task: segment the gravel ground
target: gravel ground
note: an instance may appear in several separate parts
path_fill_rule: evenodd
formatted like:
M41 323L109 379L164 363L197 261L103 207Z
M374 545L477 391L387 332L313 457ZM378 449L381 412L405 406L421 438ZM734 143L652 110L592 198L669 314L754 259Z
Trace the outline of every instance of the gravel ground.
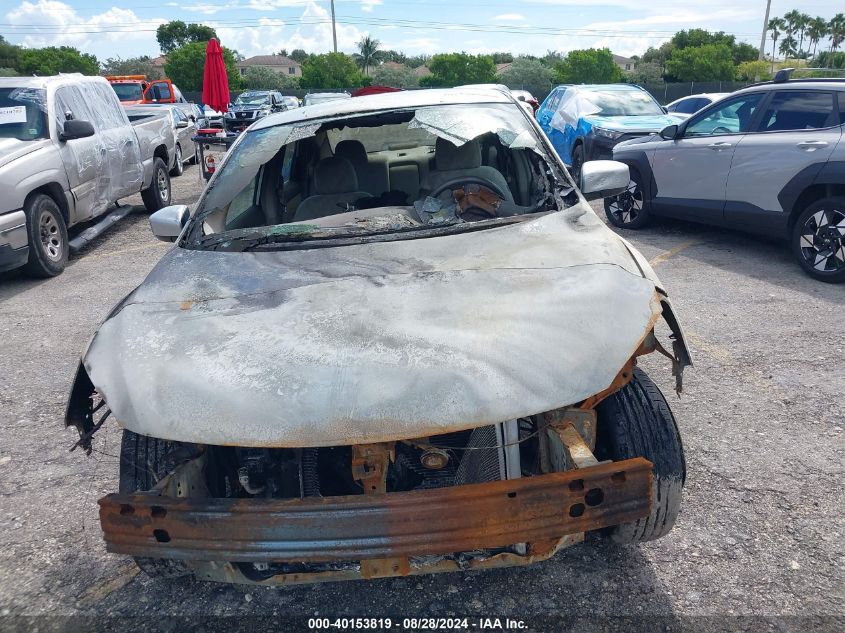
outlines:
M470 615L533 618L535 628L552 617L639 616L768 616L776 629L806 628L808 620L791 620L786 616L845 616L845 541L843 475L845 468L845 338L845 287L817 283L804 275L781 243L687 224L663 223L644 231L624 233L655 265L685 326L696 364L687 373L684 397L674 397L669 366L654 354L643 363L670 399L685 441L689 472L682 514L673 532L665 539L637 547L620 547L596 540L564 551L550 561L528 568L274 589L229 586L185 580L150 580L125 559L105 552L98 524L96 499L116 489L119 431L113 426L98 434L93 457L67 451L78 435L62 426L65 401L80 353L99 322L116 302L137 285L169 246L152 238L142 208L71 260L64 274L51 280L32 280L10 273L0 280L0 503L0 617L22 615L202 616L221 615L425 616ZM200 188L195 166L174 182L175 202L193 203ZM817 630L845 628L845 620L814 620Z

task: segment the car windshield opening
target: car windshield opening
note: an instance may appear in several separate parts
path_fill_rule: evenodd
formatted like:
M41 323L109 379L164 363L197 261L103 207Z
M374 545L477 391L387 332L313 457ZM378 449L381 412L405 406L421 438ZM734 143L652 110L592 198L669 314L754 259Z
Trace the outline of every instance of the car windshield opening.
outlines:
M142 100L143 96L142 91L142 87L140 83L112 83L112 87L117 96L120 101L137 101Z
M595 108L592 114L603 116L633 116L660 115L664 114L662 109L650 95L638 90L615 91L611 90L599 90L595 91L584 91L580 96Z
M522 112L514 103L428 106L267 127L249 131L232 150L196 210L185 243L187 247L241 250L286 242L369 236L402 236L427 230L465 227L515 222L531 214L557 210L574 202L574 188L551 183L567 183Z
M46 95L43 89L13 87L11 88L0 88L0 138L9 138L25 141L50 138L46 114Z
M269 94L263 93L243 93L236 98L235 105L260 105L265 103L269 103L270 98Z

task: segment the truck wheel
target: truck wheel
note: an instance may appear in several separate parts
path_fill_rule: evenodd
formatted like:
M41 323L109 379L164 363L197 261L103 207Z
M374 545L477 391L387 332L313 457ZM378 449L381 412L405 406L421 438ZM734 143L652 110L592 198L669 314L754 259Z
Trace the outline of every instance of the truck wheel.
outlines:
M807 207L798 217L793 227L790 243L794 253L804 271L812 277L823 282L836 283L845 281L845 197L831 197L816 202Z
M596 455L599 460L622 460L637 457L644 457L653 463L653 501L650 515L633 522L608 528L601 533L617 542L627 544L648 541L662 537L671 530L679 513L686 468L681 438L674 418L663 395L647 374L635 367L632 381L597 406L598 428Z
M154 160L152 180L150 186L140 192L146 209L150 212L155 212L169 205L171 201L171 185L167 167L161 158L156 157Z
M177 144L175 151L175 159L173 168L169 172L170 176L180 176L184 172L184 168L182 152L181 146Z
M647 225L650 219L648 202L645 198L641 177L638 171L631 170L629 185L627 190L617 196L605 199L604 206L606 215L610 223L615 227L629 229L637 229Z
M572 162L570 172L576 186L580 189L581 183L580 184L581 170L585 159L584 156L584 148L583 144L579 142L580 143L576 143L572 151Z
M61 212L55 201L46 194L38 194L27 199L24 208L27 220L29 251L28 260L24 268L25 272L34 277L45 278L59 275L66 267L69 249L67 228Z
M119 491L122 495L151 489L166 472L164 461L171 444L164 440L140 435L128 430L124 430L121 445L119 472ZM181 560L134 557L135 562L148 576L156 578L171 578L191 574L190 568Z

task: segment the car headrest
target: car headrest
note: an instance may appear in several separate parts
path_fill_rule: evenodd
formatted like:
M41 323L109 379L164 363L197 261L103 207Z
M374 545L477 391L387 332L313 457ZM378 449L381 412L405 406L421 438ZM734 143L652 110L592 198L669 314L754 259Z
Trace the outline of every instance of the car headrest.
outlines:
M435 157L436 169L439 171L447 171L473 169L480 167L482 164L481 144L476 140L471 140L458 147L449 141L439 137L438 136L435 147Z
M358 191L358 179L354 168L351 162L345 158L335 156L320 160L315 167L314 178L315 193L322 195L328 195L354 192Z
M345 140L338 143L335 149L335 156L345 158L350 161L353 165L368 164L368 156L365 147L360 141L352 140Z

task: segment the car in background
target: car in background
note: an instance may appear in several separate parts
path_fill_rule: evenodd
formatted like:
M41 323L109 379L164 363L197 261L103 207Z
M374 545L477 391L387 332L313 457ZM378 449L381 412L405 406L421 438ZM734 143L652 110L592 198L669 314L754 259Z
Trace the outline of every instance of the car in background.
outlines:
M188 103L180 91L169 78L150 80L144 75L121 75L106 77L122 104L126 106L141 104L166 103Z
M286 110L294 109L301 107L300 101L296 96L288 95L283 95L282 100Z
M538 122L565 164L569 165L576 183L584 161L612 158L612 148L621 141L657 133L664 128L680 121L681 117L667 114L651 94L639 86L624 84L606 84L602 85L563 85L553 89L538 110L537 117Z
M279 91L249 90L240 94L230 106L224 116L224 126L227 131L241 132L251 125L255 121L272 113L284 111L286 108L283 102L283 96Z
M224 114L214 109L208 105L202 105L202 111L206 122L205 127L210 128L215 128L224 129Z
M701 93L680 98L668 104L666 107L667 112L675 115L687 117L697 112L707 106L729 95L731 93Z
M173 135L174 149L172 162L169 166L171 176L180 176L184 171L184 163L197 163L199 150L193 139L198 128L195 118L197 113L193 111L193 118L185 113L185 109L175 104L165 106L157 105L147 105L133 106L126 109L129 120L133 122L158 113L165 111L169 118Z
M350 99L351 95L347 93L337 93L326 92L322 93L310 93L305 96L303 105L305 106L337 100Z
M820 281L845 282L845 80L791 80L785 79L751 86L705 108L678 125L669 126L658 135L632 140L615 146L613 158L629 165L632 180L627 191L604 202L608 220L615 226L628 229L642 228L653 216L667 216L788 239L791 250L806 273Z
M529 91L523 90L511 90L511 94L520 102L530 105L532 115L535 115L540 105L538 101Z
M104 216L104 220L84 232L98 234L98 227L111 226L115 201L140 193L147 211L155 211L170 204L171 190L167 167L173 154L173 137L168 119L159 111L131 123L117 96L104 78L72 73L49 77L20 77L0 78L0 192L0 271L23 267L31 276L48 277L60 274L67 264L70 247L68 227Z

